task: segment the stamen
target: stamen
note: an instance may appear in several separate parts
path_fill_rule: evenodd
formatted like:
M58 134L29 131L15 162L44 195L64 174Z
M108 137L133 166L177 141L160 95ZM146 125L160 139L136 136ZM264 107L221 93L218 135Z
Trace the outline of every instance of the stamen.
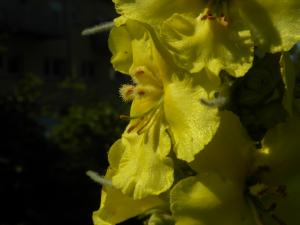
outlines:
M162 99L160 99L155 105L145 112L139 115L134 116L120 115L120 119L129 120L138 119L143 117L147 115L158 108L161 104L162 103Z
M143 133L143 132L147 130L147 127L151 127L152 124L155 119L157 114L154 115L154 116L150 114L148 117L150 117L137 131L137 132L139 135ZM154 113L156 112L154 111L153 111Z
M229 23L228 22L226 18L224 17L226 16L221 16L219 21L220 25L221 25L225 27L227 27Z
M132 131L136 128L137 128L140 123L140 120L139 122L135 124L128 128L127 133L133 132Z
M249 188L248 196L249 198L248 199L251 204L250 205L253 211L253 213L260 215L256 210L256 209L261 210L259 211L263 213L260 217L262 217L262 215L271 217L278 225L286 225L286 223L277 216L274 212L277 207L277 205L276 201L272 202L267 207L262 200L264 196L275 196L279 195L279 197L283 197L284 194L286 194L286 187L283 185L272 186L268 186L264 184L257 184L250 187Z
M202 17L200 17L200 20L208 20L206 19L211 20L215 20L216 18L209 9L206 9L206 11Z
M199 19L202 20L206 20L208 16L206 14L204 15Z
M279 218L277 218L279 217L274 214L271 214L271 217L280 225L286 225L286 223Z
M207 17L208 20L215 20L217 18L211 14L208 14Z
M257 212L255 205L252 200L248 198L248 200L247 198L250 208L251 211L256 224L259 225L264 225L262 221L261 215Z
M219 1L211 1L208 3L208 7L205 9L203 15L202 13L198 16L197 20L202 20L200 21L207 20L214 21L218 22L221 26L227 27L229 23L226 17L228 9L227 10L227 5L225 2Z
M142 66L140 66L135 69L134 74L135 76L139 76L144 75L145 71L144 72L145 68Z
M122 120L126 120L125 121L131 120L130 116L125 115L121 115L118 117Z
M128 102L133 100L135 96L135 91L136 87L134 85L130 85L126 84L124 86L123 84L119 90L120 95L124 102Z
M112 187L112 181L108 179L107 179L100 175L96 172L91 170L87 171L86 170L86 175L91 178L94 182L101 184L103 186L107 186Z
M140 96L144 96L145 95L145 91L143 90L137 90L137 94Z
M137 67L132 71L130 71L130 74L132 74L132 78L134 83L136 84L140 82L137 81L139 81L139 77L143 76L145 73L145 69L147 69L143 66L139 66Z
M127 133L129 133L138 128L137 133L140 134L145 130L145 128L149 127L152 123L149 122L155 121L154 120L155 116L153 116L153 115L160 106L162 102L162 99L160 99L156 104L147 111L139 115L134 116L120 115L120 119L124 120L128 120L139 119L135 124L131 126L127 129ZM147 120L144 120L146 116L148 117ZM142 125L141 126L141 127L138 126Z
M271 194L272 194L279 197L283 198L287 196L286 190L286 186L284 185L279 185L272 187L271 192Z

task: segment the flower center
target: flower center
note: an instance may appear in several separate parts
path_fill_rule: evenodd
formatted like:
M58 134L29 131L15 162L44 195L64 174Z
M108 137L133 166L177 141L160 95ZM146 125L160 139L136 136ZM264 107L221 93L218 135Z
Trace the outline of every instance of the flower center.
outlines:
M286 190L286 185L268 185L261 182L259 177L264 173L269 172L270 168L266 167L260 167L254 174L251 178L252 182L256 182L248 185L246 193L252 207L252 211L258 221L259 220L260 224L264 225L265 218L270 218L279 225L287 225L284 221L275 214L275 210L278 204L278 200L284 199L287 195Z
M157 119L157 118L160 114L160 106L162 102L162 99L155 104L155 105L145 112L142 113L138 115L131 116L121 115L120 118L126 120L130 120L135 121L132 125L127 128L127 133L136 132L137 134L141 134L148 130Z
M131 85L123 85L120 89L120 94L123 100L127 102L135 100L143 102L151 106L144 109L143 107L141 110L142 112L129 116L125 115L121 115L120 118L124 120L128 120L133 121L133 125L129 126L127 129L128 133L132 132L136 132L140 134L148 130L157 119L160 114L160 107L163 101L163 91L160 83L152 73L148 71L145 67L137 67L132 76L135 84Z
M227 27L229 23L228 22L228 17L227 0L210 0L208 3L208 5L206 9L205 7L204 13L201 13L198 18L199 21L215 21L219 24L224 27Z

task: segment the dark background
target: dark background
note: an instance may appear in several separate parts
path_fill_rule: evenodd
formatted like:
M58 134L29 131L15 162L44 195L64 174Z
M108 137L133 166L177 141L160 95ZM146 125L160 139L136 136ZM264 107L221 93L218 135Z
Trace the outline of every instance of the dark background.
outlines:
M110 146L120 135L126 124L118 119L119 114L128 112L126 104L121 104L117 89L125 80L125 76L114 72L110 64L110 53L107 46L108 32L86 37L81 36L82 29L116 18L113 3L108 0L0 0L0 136L0 225L68 225L90 225L92 212L98 209L100 204L100 186L89 179L85 174L87 170L93 170L105 175L107 165L107 152Z

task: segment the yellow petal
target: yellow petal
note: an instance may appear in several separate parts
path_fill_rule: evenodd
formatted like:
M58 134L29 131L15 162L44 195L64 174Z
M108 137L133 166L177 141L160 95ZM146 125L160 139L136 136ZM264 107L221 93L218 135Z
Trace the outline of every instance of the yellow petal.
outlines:
M182 80L175 80L165 87L164 104L165 117L169 125L175 152L178 158L189 162L193 160L195 155L204 148L205 145L209 143L217 130L219 124L218 109L201 104L201 98L208 99L208 96L205 90L200 86L192 82L189 78Z
M122 140L120 139L116 141L111 147L108 154L108 158L111 170L117 170L120 161L125 149L124 145L122 144Z
M235 181L240 183L244 183L248 170L249 166L252 161L252 155L255 149L254 144L249 137L241 123L238 117L233 113L229 111L220 112L220 125L215 135L209 144L197 155L195 160L190 164L193 169L199 173L208 172L208 171L217 173L221 176Z
M255 165L257 167L269 167L271 173L267 173L266 179L271 182L276 184L276 180L282 177L291 176L298 173L299 169L299 165L300 153L299 149L300 143L300 118L294 117L289 119L286 123L282 123L273 128L268 131L263 140L262 143L263 148L258 152Z
M170 194L171 211L175 219L177 225L251 225L255 224L251 217L250 211L243 196L244 192L243 187L232 182L221 178L216 174L212 173L208 173L200 176L187 178L180 181L174 186Z
M229 26L224 26L215 21L201 19L201 15L198 17L192 17L175 13L174 15L164 22L163 27L161 32L162 36L162 40L167 46L170 53L172 54L176 64L192 73L200 72L204 68L209 70L217 76L221 70L225 70L233 76L238 77L243 76L249 69L252 65L253 57L253 50L254 46L250 32L244 24L240 21L235 13L230 14ZM204 13L205 8L201 9Z
M129 69L132 64L132 59L131 40L130 35L124 26L120 26L122 27L114 27L111 31L110 33L108 42L110 51L112 52L112 56L111 61L112 64L116 70L125 74L128 73Z
M166 57L162 55L162 51L158 51L158 42L153 32L151 32L151 28L147 27L143 24L132 20L127 20L124 24L119 27L114 27L111 32L109 38L109 46L113 55L111 61L115 69L123 73L132 75L134 81L141 84L154 85L154 86L168 80L171 74L169 72L169 65L167 65L165 61Z
M169 153L171 146L170 139L166 131L166 127L161 124L158 122L149 128L149 130L139 134L134 131L130 132L126 130L121 139L124 147L124 152L120 161L118 169L115 176L112 179L113 185L118 189L122 190L123 193L131 196L135 199L142 199L149 195L157 195L169 189L173 182L173 164L171 159L165 156ZM130 127L133 124L129 124Z
M300 2L297 0L278 0L274 2L273 0L249 0L245 1L235 0L235 3L238 8L240 8L240 12L242 17L241 19L246 22L251 30L255 40L255 45L259 47L261 50L274 53L274 52L287 51L295 44L300 40Z
M129 72L137 82L141 84L156 85L165 81L168 81L171 75L169 71L169 66L166 62L166 57L161 49L159 49L159 44L153 32L151 33L152 30L148 27L147 29L143 24L133 21L128 21L126 24L127 28L130 33L132 40L132 45L133 63L131 67Z
M291 225L298 225L299 212L300 204L300 174L295 175L297 176L288 177L290 178L285 178L285 182L280 184L284 184L286 186L286 190L287 196L286 196L279 202L278 203L275 211L274 214L279 218L286 224Z
M101 205L99 210L93 213L93 220L95 225L114 225L141 214L150 209L162 206L164 203L159 197L155 196L148 197L141 200L135 200L124 194L120 191L113 187L105 186L102 189L101 201ZM110 179L113 175L113 171L109 168L106 175L106 179Z
M174 12L185 13L197 13L198 9L204 4L204 1L194 0L189 0L188 5L186 0L138 0L134 1L122 0L113 0L116 6L117 12L122 15L128 18L132 19L146 23L156 26L160 25L162 21L171 16Z

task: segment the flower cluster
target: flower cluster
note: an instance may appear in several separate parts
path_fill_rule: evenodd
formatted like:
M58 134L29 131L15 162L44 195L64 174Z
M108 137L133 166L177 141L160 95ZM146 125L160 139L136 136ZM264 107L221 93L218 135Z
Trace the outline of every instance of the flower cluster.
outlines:
M109 46L112 53L111 62L116 70L131 77L132 83L123 85L120 89L120 94L124 102L131 102L130 115L120 116L129 122L120 139L115 142L109 151L109 166L103 184L100 210L93 213L94 225L113 225L144 213L148 225L174 224L179 225L274 225L297 225L297 211L300 206L300 175L298 171L300 138L300 123L297 76L297 48L290 50L300 39L300 2L296 0L147 0L113 0L120 17L116 18L109 37Z

